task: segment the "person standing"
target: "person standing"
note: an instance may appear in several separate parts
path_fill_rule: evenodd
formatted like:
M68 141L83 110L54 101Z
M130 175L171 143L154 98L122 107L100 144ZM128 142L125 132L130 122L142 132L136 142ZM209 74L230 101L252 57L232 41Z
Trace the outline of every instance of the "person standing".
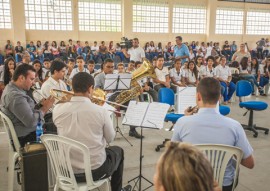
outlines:
M142 62L145 57L145 53L143 49L139 46L139 42L138 38L134 38L132 42L133 46L129 49L128 50L127 52L126 49L122 49L123 52L126 58L130 58L130 61L134 61L134 62L138 61Z
M189 52L188 47L184 44L182 42L182 37L180 36L178 36L175 38L176 42L176 46L174 48L173 58L176 59L180 59L182 64L182 65L187 61L188 61L190 55Z

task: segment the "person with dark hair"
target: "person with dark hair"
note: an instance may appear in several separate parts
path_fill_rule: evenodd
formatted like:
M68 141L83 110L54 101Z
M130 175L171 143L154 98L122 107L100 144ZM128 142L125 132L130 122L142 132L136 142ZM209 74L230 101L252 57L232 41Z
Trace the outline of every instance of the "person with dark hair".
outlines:
M174 68L171 69L169 73L170 73L171 84L172 88L174 86L176 86L172 89L175 90L177 89L177 85L179 87L184 87L186 86L185 81L184 79L186 74L185 75L185 70L181 70L181 61L180 59L176 59L174 62Z
M83 56L77 56L76 61L78 67L73 69L69 77L69 78L71 81L74 75L80 72L84 72L89 73L89 70L88 69L84 67L85 63Z
M224 104L228 104L228 102L231 98L235 90L235 84L230 80L232 80L232 76L230 68L226 65L226 63L227 61L225 56L222 56L221 59L221 64L219 65L215 68L216 72L216 77L220 82L220 83L224 88L225 92L224 90L223 96L224 100Z
M240 60L239 68L240 76L244 79L250 82L252 86L253 92L252 90L252 95L256 95L255 94L254 84L259 90L259 92L262 96L263 93L263 91L262 87L259 86L259 82L257 82L257 80L254 75L250 74L251 72L251 67L249 66L248 59L247 57L243 57L241 61Z
M21 42L19 41L17 41L17 46L15 48L15 57L16 63L20 62L22 59L23 50L24 50L23 46L21 46Z
M173 57L176 59L181 59L181 63L183 64L184 62L188 60L189 56L190 56L189 53L188 47L184 44L182 42L182 38L181 36L178 36L175 38L176 42L176 47L175 45L174 50Z
M73 43L72 39L68 39L70 40L67 42L69 42L67 46L68 54L68 55L70 58L74 58L75 59L77 55L76 52L77 52L76 47Z
M12 80L12 77L16 68L15 60L11 57L10 57L6 59L4 63L4 70L2 74L1 75L1 79L0 81L4 83L4 87L5 86Z
M217 110L217 105L220 98L220 84L218 80L210 77L202 78L197 87L196 99L197 105L199 108L198 114L194 115L187 109L185 112L185 116L179 119L175 125L173 135L171 140L173 141L188 142L194 144L220 144L238 147L242 150L244 154L241 163L244 166L251 169L254 167L253 150L249 143L243 128L239 122L230 118L224 116L220 114L218 108ZM223 184L223 191L231 191L233 184L234 175L235 166L233 164L233 160L230 160L225 173Z
M22 64L28 64L32 61L31 60L30 54L26 51L25 51L22 56L22 62L16 63L17 67L18 66Z
M132 44L133 46L127 50L125 49L126 48L122 49L122 51L127 59L128 57L129 59L135 61L133 62L139 61L143 61L143 58L147 57L145 55L145 51L139 46L139 42L138 38L134 38L132 42Z
M14 48L10 40L7 40L7 44L5 46L5 58L12 57L14 57Z
M189 61L187 68L187 71L185 73L185 82L186 80L185 84L188 86L192 87L196 87L199 81L199 73L196 66L195 67L195 62L193 61Z
M114 61L112 59L108 58L104 61L103 66L103 71L95 76L95 88L99 88L104 89L105 82L105 78L106 74L113 74L114 68Z
M32 65L36 71L36 77L35 82L38 83L38 86L39 88L42 84L44 79L43 78L43 74L42 65L40 61L36 59L36 60L33 61Z
M88 70L91 75L95 75L93 74L97 72L97 70L95 68L95 64L94 60L88 60L87 62L87 66Z
M2 102L0 107L2 112L6 114L11 120L14 126L15 131L18 137L20 143L22 147L28 142L36 140L36 127L38 122L42 120L47 111L53 106L54 100L52 97L48 97L47 99L42 101L42 106L39 110L35 109L35 103L33 99L26 94L34 84L35 80L35 70L33 66L26 64L22 64L16 68L12 77L13 81L8 84L4 90L1 98L1 102Z
M67 90L67 87L63 79L66 73L66 64L62 61L58 60L54 60L50 68L51 76L42 84L41 91L42 95L46 98L50 96L50 90L53 89L63 90Z
M164 57L161 55L160 54L157 58L157 61L155 71L157 78L153 79L154 83L154 89L157 93L159 90L159 89L164 87L168 88L172 87L170 85L170 80L168 68L163 66L164 64Z
M107 147L107 144L112 142L115 137L115 132L108 110L91 102L91 97L94 89L94 78L89 74L85 72L81 72L73 76L72 85L74 91L74 95L71 99L70 102L57 104L54 109L53 114L53 120L57 128L59 135L67 137L82 143L88 147L90 155L91 161L90 160L92 175L94 181L107 178L111 176L111 187L112 191L126 191L130 186L126 188L122 188L122 182L124 163L124 153L123 149L117 146L111 146ZM71 154L71 162L75 173L75 177L78 182L85 182L86 178L84 172L89 169L84 169L82 153L72 149ZM92 115L84 115L87 113Z

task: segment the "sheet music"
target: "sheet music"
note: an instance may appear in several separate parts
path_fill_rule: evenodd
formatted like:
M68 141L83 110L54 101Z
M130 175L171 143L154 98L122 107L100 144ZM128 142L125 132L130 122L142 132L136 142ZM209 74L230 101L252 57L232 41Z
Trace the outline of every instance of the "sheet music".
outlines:
M132 78L132 74L125 73L123 74L107 74L105 77L104 91L105 90L117 90L115 89L121 90L125 90L130 88L131 78ZM118 81L118 77L119 77L119 81ZM118 82L117 84L117 80ZM118 88L117 87L118 84Z
M167 104L160 103L156 102L152 102L154 103L150 103L150 104L147 111L146 115L142 124L143 127L155 128L162 129L164 125L164 120L170 106Z
M125 125L139 126L151 128L156 128L160 129L163 128L164 121L165 115L166 115L170 105L166 104L153 102L154 103L142 102L130 101L125 117L123 120L122 124Z
M196 102L196 87L177 87L178 96L177 97L177 113L180 114L184 114L184 112L189 106L193 107L197 105Z

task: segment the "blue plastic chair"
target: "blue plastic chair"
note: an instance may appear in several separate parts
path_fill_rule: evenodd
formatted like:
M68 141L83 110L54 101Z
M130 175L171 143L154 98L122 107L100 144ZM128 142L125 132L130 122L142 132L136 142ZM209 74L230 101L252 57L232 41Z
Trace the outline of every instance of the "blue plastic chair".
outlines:
M242 108L246 108L248 111L243 115L245 116L249 110L250 112L248 125L242 125L244 128L253 132L254 132L254 135L252 136L257 137L258 135L258 131L256 130L261 130L265 131L265 135L269 133L269 129L268 128L258 127L253 122L253 111L261 111L267 109L268 105L268 104L262 101L242 101L242 97L244 97L250 95L252 92L252 87L250 83L250 82L243 80L239 81L238 80L236 87L236 96L238 96L240 101L239 106Z
M225 116L229 114L230 112L230 107L221 105L219 107L220 114L224 115Z
M158 93L159 102L161 103L165 103L171 105L169 106L173 106L175 101L175 95L172 89L166 88L161 88ZM180 117L185 116L182 114L168 113L165 118L166 123L167 122L169 121L175 124ZM162 144L158 145L157 146L155 150L158 152L160 149L164 147L166 142L170 140L171 139L165 139ZM173 128L173 125L172 125L169 130L170 132Z

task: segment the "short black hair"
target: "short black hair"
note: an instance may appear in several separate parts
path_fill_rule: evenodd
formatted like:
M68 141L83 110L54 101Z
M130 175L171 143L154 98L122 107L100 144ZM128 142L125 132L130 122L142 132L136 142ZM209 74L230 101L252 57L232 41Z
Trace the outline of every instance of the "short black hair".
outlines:
M50 59L49 58L45 58L43 61L43 63L46 62L50 62Z
M76 74L75 74L72 80L72 86L74 93L86 93L91 86L95 87L94 86L94 78L89 74L85 72L80 72ZM83 82L85 83L82 83Z
M91 64L95 65L95 61L93 60L88 60L87 63L87 65Z
M140 61L136 61L135 64L136 69L138 65L143 63Z
M22 75L26 78L28 74L28 71L36 72L33 66L28 64L22 64L17 67L16 68L14 72L13 77L12 76L13 81L17 81L20 75Z
M80 55L76 57L76 62L79 58L80 59L84 60L83 56Z
M182 41L182 37L180 36L176 36L175 38L180 39L178 40Z
M69 57L68 62L75 62L74 58L70 58Z
M205 77L207 78L203 78L199 83L197 87L197 92L201 94L203 102L203 103L208 104L216 104L218 101L220 97L221 92L221 88L220 84L218 80L212 77Z
M164 60L164 56L162 55L158 55L157 57L157 61L159 58L163 58Z
M109 62L110 63L114 63L114 61L110 58L108 58L104 60L104 65Z
M206 58L206 62L208 62L209 59L210 61L210 59L214 61L215 61L215 58L213 56L209 56Z
M59 71L66 67L66 65L63 61L59 60L55 60L57 59L53 60L51 65L50 70L51 74L53 75L55 70L58 71Z

